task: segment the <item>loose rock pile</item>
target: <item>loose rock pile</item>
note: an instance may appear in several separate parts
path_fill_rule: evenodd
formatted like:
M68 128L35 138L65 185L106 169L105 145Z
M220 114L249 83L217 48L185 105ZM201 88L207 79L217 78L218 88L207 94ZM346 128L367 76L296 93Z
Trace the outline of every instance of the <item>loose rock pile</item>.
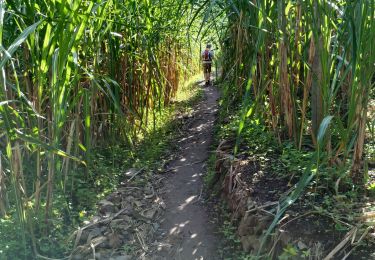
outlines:
M132 180L122 183L122 187L102 200L98 204L98 214L93 217L91 221L81 228L75 234L75 244L71 259L97 259L124 260L137 258L140 259L144 258L150 249L149 247L153 242L155 232L159 228L158 219L165 208L165 204L156 192L156 186L160 184L161 177L155 175L146 177L147 181L145 181L145 176L142 176L143 181L137 180L138 171L133 170Z

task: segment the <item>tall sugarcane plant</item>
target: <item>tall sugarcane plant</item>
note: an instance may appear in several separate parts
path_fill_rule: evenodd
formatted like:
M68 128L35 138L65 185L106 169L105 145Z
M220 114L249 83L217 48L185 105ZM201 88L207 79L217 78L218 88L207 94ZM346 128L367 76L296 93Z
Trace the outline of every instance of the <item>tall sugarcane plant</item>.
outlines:
M368 95L373 86L374 64L375 59L373 47L369 42L375 35L373 28L373 20L375 13L373 1L321 1L317 0L305 1L244 1L216 1L218 8L225 10L227 28L223 43L225 47L224 52L223 76L233 82L232 88L236 88L234 101L243 99L245 117L258 112L279 140L290 140L300 149L309 140L317 147L317 135L323 119L328 116L333 116L333 120L327 132L329 140L325 148L328 161L339 168L344 165L349 169L353 178L363 180L363 145L365 138Z
M364 146L366 135L367 110L369 93L373 86L375 60L373 42L375 35L374 27L375 9L375 1L348 1L338 0L330 1L312 0L306 1L292 0L281 0L277 1L263 0L246 1L242 0L222 1L215 1L218 9L224 10L225 19L219 18L217 22L224 20L226 29L223 38L223 78L230 82L229 87L233 102L241 103L242 115L238 133L239 139L248 117L256 115L268 128L280 143L284 141L292 142L296 148L301 150L305 147L315 147L314 159L291 194L283 201L273 224L268 231L269 235L287 207L295 201L314 177L318 176L322 165L326 165L338 173L335 187L337 193L341 178L351 178L353 182L359 186L363 185L366 174L364 155Z
M0 186L0 203L2 216L15 209L20 227L27 232L23 236L25 250L31 245L34 254L38 255L40 245L38 238L49 233L53 227L53 220L57 217L54 204L57 198L74 192L72 169L90 164L91 152L94 147L109 140L114 136L131 145L149 123L151 117L172 100L178 88L181 72L188 76L195 73L196 66L189 62L191 44L186 36L186 29L189 22L186 15L191 6L190 1L109 0L81 1L77 0L61 1L0 0L0 77L1 81L0 98Z

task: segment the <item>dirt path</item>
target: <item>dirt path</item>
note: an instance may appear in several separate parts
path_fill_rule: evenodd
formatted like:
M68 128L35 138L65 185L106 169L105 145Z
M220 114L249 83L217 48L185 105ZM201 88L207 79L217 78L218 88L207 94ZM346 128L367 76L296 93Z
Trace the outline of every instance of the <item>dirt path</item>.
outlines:
M215 228L208 215L207 208L202 203L202 197L203 183L202 176L205 172L205 163L209 156L212 139L212 133L217 111L217 101L219 94L215 87L203 87L205 97L195 108L195 112L192 119L188 124L187 133L178 143L180 149L177 158L169 164L168 171L170 171L169 175L164 184L167 192L163 195L166 206L166 210L160 228L162 232L157 254L154 257L154 259L180 259L184 260L197 259L217 259L216 248L218 239L215 235Z

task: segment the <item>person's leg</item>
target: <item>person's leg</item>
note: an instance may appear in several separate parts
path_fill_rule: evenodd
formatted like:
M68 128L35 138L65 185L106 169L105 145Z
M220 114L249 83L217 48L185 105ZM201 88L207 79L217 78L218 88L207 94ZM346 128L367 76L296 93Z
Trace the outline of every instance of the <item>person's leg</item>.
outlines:
M207 64L207 80L208 84L210 84L211 72L211 64Z
M207 77L206 64L203 63L203 73L204 81L208 81L206 79Z
M204 64L203 67L204 65L204 76L206 84L208 83L209 79L208 64Z

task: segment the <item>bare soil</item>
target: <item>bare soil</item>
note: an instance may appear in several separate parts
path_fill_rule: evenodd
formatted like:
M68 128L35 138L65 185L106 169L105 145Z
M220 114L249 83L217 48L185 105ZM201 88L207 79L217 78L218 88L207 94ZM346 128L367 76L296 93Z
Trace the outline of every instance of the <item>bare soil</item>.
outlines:
M203 183L202 176L206 170L205 163L209 156L212 142L213 128L217 113L217 102L219 94L215 87L211 86L207 87L202 85L204 92L204 99L195 107L192 120L185 126L186 132L181 140L178 141L179 150L177 154L176 159L170 162L166 170L168 175L163 184L164 192L163 198L166 206L161 224L158 242L156 252L151 259L181 259L185 260L194 259L218 259L217 254L218 238L216 234L215 224L210 220L209 211L203 201Z

